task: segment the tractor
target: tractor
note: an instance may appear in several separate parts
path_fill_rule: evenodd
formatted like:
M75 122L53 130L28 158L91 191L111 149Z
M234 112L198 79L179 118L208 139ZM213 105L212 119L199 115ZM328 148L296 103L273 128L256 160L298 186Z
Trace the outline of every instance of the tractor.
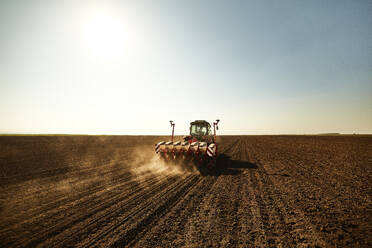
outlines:
M172 132L171 141L166 142L162 141L155 145L155 152L165 161L178 163L178 162L187 164L190 162L195 165L202 168L204 167L210 169L216 166L216 163L218 155L218 146L216 142L216 130L218 130L218 124L220 120L213 121L213 133L212 131L210 123L204 120L197 120L190 123L190 131L189 135L185 135L181 141L174 141L174 132L175 122L170 121Z

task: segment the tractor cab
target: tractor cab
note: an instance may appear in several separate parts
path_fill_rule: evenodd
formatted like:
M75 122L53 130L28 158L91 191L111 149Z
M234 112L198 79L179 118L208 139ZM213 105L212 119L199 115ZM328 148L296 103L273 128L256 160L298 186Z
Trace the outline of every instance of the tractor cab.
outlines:
M213 138L213 134L211 130L211 126L207 121L203 120L197 120L195 121L190 123L190 136L187 137L190 139L206 142L211 142Z

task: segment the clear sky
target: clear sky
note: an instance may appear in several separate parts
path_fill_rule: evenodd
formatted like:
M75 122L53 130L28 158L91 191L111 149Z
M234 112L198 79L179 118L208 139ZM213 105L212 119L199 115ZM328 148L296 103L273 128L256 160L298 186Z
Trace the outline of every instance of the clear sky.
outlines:
M186 134L190 120L201 119L212 121L219 117L221 134L293 134L336 132L347 133L372 133L372 1L284 1L222 1L164 0L142 1L65 1L1 0L0 5L0 133L77 133L100 134L167 134L170 130L169 120L175 120L177 134Z

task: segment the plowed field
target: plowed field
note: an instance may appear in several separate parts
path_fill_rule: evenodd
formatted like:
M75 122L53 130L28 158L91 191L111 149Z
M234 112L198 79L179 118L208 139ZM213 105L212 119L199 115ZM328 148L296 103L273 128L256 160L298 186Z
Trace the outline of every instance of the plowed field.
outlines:
M182 168L161 163L153 155L153 145L165 137L134 136L4 136L0 138L0 247L96 247L307 247L342 247L349 246L372 247L372 136L220 136L220 150L222 154L216 171L202 174L194 168Z

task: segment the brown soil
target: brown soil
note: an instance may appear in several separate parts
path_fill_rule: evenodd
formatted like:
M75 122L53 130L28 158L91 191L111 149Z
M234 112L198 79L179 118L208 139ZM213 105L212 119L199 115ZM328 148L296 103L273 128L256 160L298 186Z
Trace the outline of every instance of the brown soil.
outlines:
M222 153L216 171L207 173L163 164L153 156L153 144L165 137L133 136L2 136L0 142L0 247L31 247L35 246L52 247L124 247L347 247L372 247L372 136L222 136L220 149Z

